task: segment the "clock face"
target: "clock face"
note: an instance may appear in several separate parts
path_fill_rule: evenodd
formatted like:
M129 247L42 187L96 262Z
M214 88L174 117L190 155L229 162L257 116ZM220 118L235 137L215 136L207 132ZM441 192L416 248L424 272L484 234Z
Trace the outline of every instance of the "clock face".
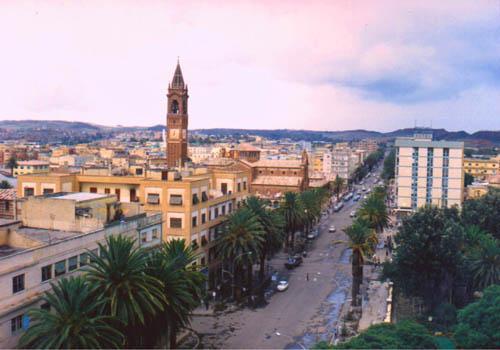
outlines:
M180 135L180 130L178 129L171 129L169 132L169 137L173 139L178 139Z

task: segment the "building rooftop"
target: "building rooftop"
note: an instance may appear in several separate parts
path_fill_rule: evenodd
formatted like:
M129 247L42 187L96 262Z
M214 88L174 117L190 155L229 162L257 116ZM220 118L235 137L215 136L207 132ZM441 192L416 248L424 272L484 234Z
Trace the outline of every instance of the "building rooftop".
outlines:
M105 194L92 193L80 192L76 192L74 193L61 193L61 195L51 196L50 197L54 199L75 200L73 201L79 202L89 200L98 199L108 197L111 195Z
M29 165L35 166L40 165L49 165L49 162L45 161L35 160L29 160L27 161L17 161L18 165L24 166Z
M464 148L464 142L454 141L437 141L420 139L408 138L397 138L395 142L395 147L423 147L446 148L457 148L461 149Z
M261 159L261 160L251 163L250 162L246 162L246 164L250 165L253 167L273 167L294 168L300 168L302 164L302 160L273 160Z
M287 186L296 186L300 185L302 178L297 176L257 176L252 183L252 185L266 185Z
M0 258L14 254L20 251L24 250L24 248L18 248L7 245L3 244L5 245L0 245Z
M39 241L44 243L53 244L75 236L83 233L79 232L56 230L52 230L40 228L25 227L21 227L15 230L21 234L25 235L34 240Z
M9 200L9 201L17 199L16 198L16 189L0 189L0 200Z

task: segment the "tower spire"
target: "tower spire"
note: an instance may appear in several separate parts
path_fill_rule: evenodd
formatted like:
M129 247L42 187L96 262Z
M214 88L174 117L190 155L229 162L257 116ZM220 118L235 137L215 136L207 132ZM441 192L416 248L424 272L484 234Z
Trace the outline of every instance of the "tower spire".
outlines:
M180 65L179 57L178 56L177 64L171 86L173 88L184 88L184 81L181 68Z

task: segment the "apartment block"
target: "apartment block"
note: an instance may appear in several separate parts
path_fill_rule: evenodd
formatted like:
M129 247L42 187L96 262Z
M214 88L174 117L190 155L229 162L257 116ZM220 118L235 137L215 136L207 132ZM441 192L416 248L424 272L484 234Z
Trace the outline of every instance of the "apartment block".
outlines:
M468 158L464 159L464 171L469 174L473 176L476 180L486 180L490 177L500 174L500 155L492 158L487 159L477 158Z
M137 245L149 248L159 245L162 238L162 213L152 214L143 213L138 203L118 203L114 195L83 193L63 193L34 196L24 199L22 206L21 220L0 220L0 348L15 348L20 335L29 325L28 309L47 307L41 299L42 294L51 289L51 284L61 278L79 274L84 271L89 262L89 250L99 254L98 243L104 244L107 236L114 235L121 235L135 239Z
M442 207L460 206L463 200L464 186L463 158L464 142L432 141L432 135L418 134L411 138L397 138L395 142L396 152L396 163L395 167L396 181L396 205L398 210L405 211L413 211L424 205L434 205Z
M28 161L19 161L14 169L14 176L29 174L48 173L49 171L49 162L36 160L30 160Z
M250 172L239 169L215 169L200 168L196 169L187 169L181 172L147 169L142 176L125 176L77 174L64 174L52 173L44 175L30 175L20 176L18 180L18 196L39 195L50 192L82 192L114 195L121 203L139 203L146 213L163 213L163 240L184 239L196 249L199 254L199 263L208 267L210 286L214 285L218 267L214 245L222 223L227 215L239 206L249 193Z

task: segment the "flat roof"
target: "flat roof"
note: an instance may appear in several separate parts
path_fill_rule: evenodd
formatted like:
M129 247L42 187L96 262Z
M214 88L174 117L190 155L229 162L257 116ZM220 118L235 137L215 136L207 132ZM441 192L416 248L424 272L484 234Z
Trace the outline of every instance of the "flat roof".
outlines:
M74 200L78 202L83 201L104 198L109 196L111 195L105 194L92 193L82 192L76 192L74 193L70 193L59 196L51 196L51 198L55 199Z
M0 245L0 258L8 256L21 251L26 249L22 248L18 248L7 245Z
M25 235L32 239L42 242L50 244L56 243L60 241L63 241L74 236L83 234L83 232L70 231L52 230L40 228L25 227L21 227L15 230L18 232Z
M436 141L417 139L419 140L404 138L397 138L395 142L395 146L400 147L427 147L432 148L430 147L439 148L464 148L464 142L456 141Z

